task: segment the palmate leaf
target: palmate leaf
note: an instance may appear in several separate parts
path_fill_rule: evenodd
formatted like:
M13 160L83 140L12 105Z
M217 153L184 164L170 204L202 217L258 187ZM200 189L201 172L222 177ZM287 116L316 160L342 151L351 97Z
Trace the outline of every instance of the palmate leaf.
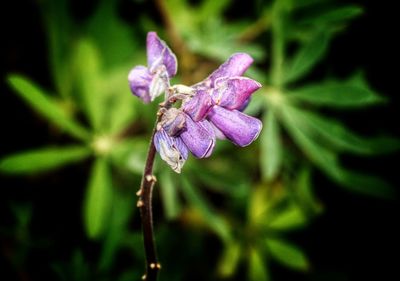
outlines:
M274 112L271 109L265 116L263 123L265 124L265 128L261 134L261 168L262 174L264 179L269 180L273 180L277 175L280 169L282 162L282 147L280 134L279 129L279 125Z
M324 106L336 108L345 108L364 107L366 106L380 104L386 101L386 98L380 96L372 90L370 89L362 75L363 74L358 73L346 81L327 81L322 83L312 84L297 89L286 96L295 101L306 102L318 106Z
M326 148L316 141L315 135L310 135L310 132L307 128L307 123L300 119L296 119L296 114L291 106L285 106L281 111L285 127L293 139L314 164L342 186L346 187L350 190L370 195L388 198L392 196L394 192L392 187L381 179L372 176L359 174L345 169L340 166L335 152ZM360 185L363 181L364 185Z
M109 166L105 158L98 158L93 165L88 184L86 192L86 196L84 206L84 224L87 235L92 239L99 238L104 232L109 221L111 213L113 199L112 180Z
M294 56L292 60L287 64L284 70L284 79L285 83L289 83L297 80L303 77L311 71L312 67L320 61L324 55L329 45L330 33L325 30L321 30L314 35L308 42L303 43L298 52Z
M0 172L10 174L30 174L47 171L80 161L87 157L91 154L91 150L87 147L81 146L65 146L63 147L50 147L17 153L6 157L0 160Z
M275 214L269 219L267 223L268 227L275 230L284 231L291 230L305 226L307 222L307 219L301 208L294 203L292 203L281 211Z
M223 278L231 277L235 272L239 263L240 258L242 249L239 243L235 241L233 241L225 245L224 250L218 264L218 274Z
M293 269L297 270L306 271L309 267L309 263L307 258L301 250L295 246L285 241L278 239L272 239L268 238L266 241L266 244L268 251L273 258L282 264Z
M20 75L13 74L8 76L8 82L19 96L33 108L37 112L47 118L50 122L59 127L72 136L81 140L87 140L89 137L87 130L65 113L57 103L40 88L28 79Z
M321 25L327 25L338 24L343 23L356 17L363 13L362 7L355 5L348 5L340 7L332 8L323 10L319 9L315 13L310 13L302 19L300 19L296 22L301 25L308 24L316 26Z

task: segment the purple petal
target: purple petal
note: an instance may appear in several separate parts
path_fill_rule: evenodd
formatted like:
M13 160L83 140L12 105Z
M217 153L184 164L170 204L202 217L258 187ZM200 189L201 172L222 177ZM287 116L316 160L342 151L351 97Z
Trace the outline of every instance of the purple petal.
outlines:
M242 107L252 94L261 87L261 84L256 81L249 78L243 77L233 77L231 78L222 78L215 81L215 87L212 93L212 97L215 104L223 107L229 109L238 109Z
M209 122L209 123L213 130L217 139L224 140L226 139L226 137L222 132L222 131L217 128L212 122Z
M177 71L177 60L175 55L170 49L164 41L159 38L155 32L149 32L147 35L147 56L148 66L151 72L154 72L159 66L164 65L170 78L175 76Z
M149 88L153 78L149 71L147 67L141 66L137 66L131 70L128 76L128 80L129 82L130 88L133 94L137 96L141 99L146 103L149 103L151 99L150 96L149 92Z
M243 75L252 63L253 61L252 57L245 53L235 53L216 70L210 75L209 75L207 79L209 79L211 83L211 86L213 86L216 79L224 77L228 77L239 76Z
M257 138L262 128L262 124L260 120L236 110L228 110L224 108L218 106L214 106L210 112L208 116L209 120L219 129L220 129L227 138L237 145L242 146L247 146Z
M154 136L154 144L156 149L159 153L161 157L175 172L180 173L181 169L183 166L188 156L188 150L186 146L183 142L179 137L170 137L162 128L156 132Z
M203 90L199 90L194 97L192 97L189 101L185 102L183 106L183 110L196 122L201 120L205 118L212 106L212 102L211 97L208 91Z
M185 144L195 157L200 158L204 158L210 156L212 152L215 145L215 135L213 130L208 121L206 120L195 122L187 115L186 122L186 130L181 133L180 136Z

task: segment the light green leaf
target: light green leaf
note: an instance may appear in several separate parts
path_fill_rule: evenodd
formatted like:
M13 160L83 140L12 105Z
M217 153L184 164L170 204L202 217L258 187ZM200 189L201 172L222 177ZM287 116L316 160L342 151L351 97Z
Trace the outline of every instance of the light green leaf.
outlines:
M232 276L235 272L237 268L240 258L241 253L241 249L240 245L236 242L231 242L226 245L225 244L224 250L218 264L218 274L223 278L227 278Z
M319 213L322 211L323 207L314 194L313 189L311 178L311 169L308 164L304 167L302 167L298 173L294 186L296 193L303 208L306 212L306 214L311 215Z
M209 206L209 204L203 196L184 175L181 178L182 182L181 189L184 195L190 204L198 210L203 217L205 221L214 232L226 243L232 240L230 231L229 226L225 220Z
M85 229L88 236L93 239L98 238L101 236L108 225L112 209L113 195L111 174L106 159L102 158L98 158L92 168L87 188L84 209L84 215Z
M89 138L89 134L86 129L79 124L66 114L59 105L40 88L28 79L20 75L13 74L8 76L8 82L20 97L32 107L36 111L48 119L52 123L63 129L72 136L82 140L86 140Z
M287 83L292 82L301 78L308 74L314 65L315 65L321 60L325 53L327 49L329 44L330 34L324 30L314 35L309 42L304 43L304 44L289 63L284 71L284 81Z
M279 172L282 162L282 147L280 133L279 129L279 125L274 112L271 109L265 116L263 123L265 124L265 128L261 134L261 167L263 178L270 181L276 177Z
M302 227L307 223L307 219L304 214L302 210L296 204L292 203L285 208L281 211L277 213L268 220L268 227L278 230L290 230Z
M296 270L306 271L309 267L309 261L305 255L300 249L293 245L285 241L277 239L267 239L266 242L269 252L273 258L282 264Z
M262 255L257 249L253 248L251 248L249 253L248 264L248 280L253 281L267 281L271 280L269 274L268 266Z
M84 111L92 127L96 130L100 129L105 121L105 110L107 105L105 93L102 86L102 76L100 68L101 67L100 60L100 55L97 48L92 41L86 38L82 38L78 42L73 55L74 59L75 74L80 96L79 96L82 100Z
M174 219L178 216L180 212L181 206L179 199L176 181L172 180L175 175L169 169L165 169L161 174L160 179L160 190L163 202L164 210L167 219Z
M346 151L359 154L364 154L368 155L375 154L387 153L395 151L400 148L400 141L396 139L387 137L365 138L359 136L352 132L334 119L329 119L320 115L308 111L297 109L294 106L291 110L297 120L301 120L306 125L310 135L314 135L317 139L320 137L339 151Z
M230 3L230 0L222 0L218 1L212 0L203 0L201 6L199 9L198 13L194 14L198 16L200 22L207 22L209 19L217 17L221 17L224 11Z
M91 152L89 148L82 146L66 146L62 147L50 147L17 153L6 157L0 160L0 172L11 174L29 174L47 171L80 161L89 156Z
M369 88L362 76L357 75L346 81L328 81L316 84L311 84L295 90L286 96L294 100L305 102L319 106L325 106L337 108L344 108L361 107L383 103L386 99L378 95Z
M117 167L126 169L138 175L142 175L147 155L148 143L148 139L141 137L134 138L124 139L114 144L110 154L112 163L116 165Z

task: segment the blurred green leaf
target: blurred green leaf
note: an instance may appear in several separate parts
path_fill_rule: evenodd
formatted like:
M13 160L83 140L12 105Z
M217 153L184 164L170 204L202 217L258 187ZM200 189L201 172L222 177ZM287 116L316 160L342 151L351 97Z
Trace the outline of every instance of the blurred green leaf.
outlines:
M27 151L14 154L6 157L0 160L0 172L11 174L29 174L46 171L64 166L65 165L77 162L87 157L91 154L91 150L89 148L82 146L66 146L62 147L51 147Z
M218 264L218 274L223 278L231 277L235 272L237 268L239 261L241 253L241 249L240 245L236 242L231 242L226 245L225 244L224 250Z
M255 248L251 248L249 252L248 267L248 280L253 281L267 281L271 280L268 270L268 266L266 262L264 260L261 253L256 249Z
M400 141L396 139L387 137L367 138L360 137L346 128L340 123L333 119L329 119L311 112L293 108L291 114L295 114L295 118L300 119L305 123L310 131L310 134L315 134L316 137L321 137L340 151L346 151L355 153L368 155L386 153L392 152L400 148Z
M282 240L278 239L267 239L266 244L270 254L276 260L282 264L296 270L306 271L309 267L309 263L307 258L303 252L297 247Z
M311 169L307 166L301 168L298 173L297 178L294 184L295 192L298 197L301 204L302 208L306 213L308 215L312 215L321 212L323 208L321 204L314 195L312 186L311 177Z
M103 61L106 66L111 67L118 66L129 61L133 61L132 59L137 51L137 44L133 32L135 29L131 26L123 21L119 15L118 10L120 7L120 0L111 1L107 0L101 0L92 16L88 19L86 29L87 27L87 32L94 41L98 47L102 56ZM128 68L126 71L124 82L126 82L126 76L129 70Z
M222 15L222 14L227 7L230 3L232 1L228 0L222 0L218 1L212 0L203 0L199 9L198 13L194 13L198 16L200 22L205 22L209 20L210 18L214 18Z
M279 172L282 162L282 147L279 129L279 125L274 112L271 109L265 116L263 122L265 125L265 127L261 134L261 167L263 178L269 181L273 180Z
M112 269L113 264L116 259L116 255L119 248L122 244L122 241L127 232L127 227L133 213L133 209L135 205L133 204L134 200L133 196L129 196L126 192L120 191L114 193L112 205L111 216L110 221L107 227L107 231L105 239L100 257L99 264L99 269L106 272Z
M287 65L286 69L284 71L284 80L287 84L303 77L310 72L313 66L317 64L323 57L329 45L330 34L326 30L322 30L316 33L309 41L304 43L291 61Z
M97 48L92 41L86 38L82 38L77 43L74 54L74 59L75 79L76 79L80 95L79 97L83 104L83 108L92 127L97 131L104 126L105 111L107 107L104 90L101 86L102 82L100 55Z
M42 1L40 6L42 9L42 14L46 24L48 41L49 45L48 49L50 54L50 60L52 69L51 73L55 82L57 88L57 92L61 94L61 96L66 97L71 94L71 84L72 72L70 68L71 66L69 62L70 55L70 51L73 40L71 40L75 26L70 17L68 11L68 5L69 1L65 0L60 0L58 1Z
M202 195L185 176L181 176L182 183L181 188L184 195L190 204L194 206L201 214L203 216L204 220L209 226L223 241L227 243L227 242L232 240L230 231L229 226L225 220L219 214L214 211L206 200Z
M319 106L326 106L338 108L342 108L361 107L383 103L386 99L378 95L372 90L368 86L364 79L361 75L357 74L346 81L328 81L321 83L311 84L295 90L287 96L295 100L310 103Z
M294 140L315 165L316 165L326 173L330 177L343 186L355 191L371 195L383 197L390 197L393 192L392 187L388 184L381 180L371 176L358 174L354 172L347 171L339 165L336 153L317 143L314 136L310 135L303 120L297 118L296 113L291 106L283 107L282 113L285 121L284 123L288 131L292 136ZM364 187L359 186L360 182L368 184ZM366 180L370 177L370 180Z
M138 175L142 175L145 163L147 150L148 146L148 139L141 137L134 138L124 139L114 144L110 157L113 164L114 164L121 169L126 169Z
M177 180L173 180L174 176L169 168L161 172L160 181L160 186L161 184L160 190L162 197L165 215L166 215L167 219L174 219L178 216L180 212L181 206L179 199L176 181Z
M268 220L268 227L273 229L282 231L283 230L290 230L305 226L307 220L302 210L295 203L291 203L284 209L276 213L270 218Z
M93 165L87 188L84 209L84 215L85 229L88 236L93 239L98 238L103 234L106 227L109 223L110 216L112 208L113 197L112 180L107 160L99 157Z
M45 117L49 119L49 121L63 129L72 136L82 140L88 140L89 134L84 127L83 127L66 114L58 104L42 90L36 85L28 79L20 75L13 74L8 76L8 82L20 97L25 101L36 111Z
M349 5L340 7L326 9L322 11L320 9L314 13L310 13L307 17L298 21L299 24L311 24L315 26L332 24L341 23L354 18L362 14L363 12L363 8L359 6L355 5Z

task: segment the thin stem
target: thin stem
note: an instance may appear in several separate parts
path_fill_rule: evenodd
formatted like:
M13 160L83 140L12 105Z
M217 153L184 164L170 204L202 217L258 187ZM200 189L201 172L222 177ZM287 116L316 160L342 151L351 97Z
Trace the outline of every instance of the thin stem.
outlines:
M160 110L155 124L152 133L151 137L144 170L139 191L137 193L139 199L137 205L140 210L142 223L142 229L146 261L146 272L142 279L148 281L156 281L157 279L158 271L162 268L158 261L155 242L153 228L152 203L152 193L156 178L153 174L153 168L156 151L154 144L154 136L156 132L157 123L161 120L162 114ZM171 105L167 100L167 102L160 104L160 108L164 108L168 109Z

